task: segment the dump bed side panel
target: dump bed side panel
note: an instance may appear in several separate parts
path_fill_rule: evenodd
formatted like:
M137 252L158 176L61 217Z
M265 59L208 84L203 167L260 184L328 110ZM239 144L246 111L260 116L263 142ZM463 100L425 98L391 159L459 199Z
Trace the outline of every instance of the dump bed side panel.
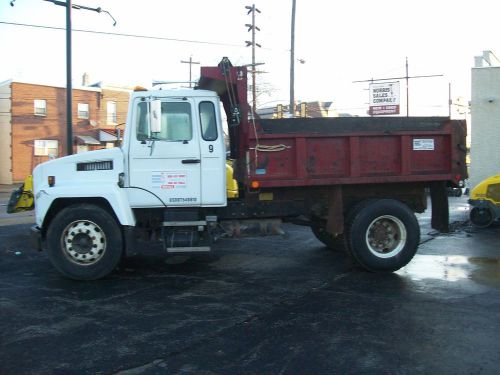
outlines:
M465 154L461 154L459 143L465 150L465 134L460 135L462 124L443 118L410 118L397 117L393 118L352 118L261 120L249 134L249 147L245 162L247 180L257 180L262 187L304 186L319 185L372 183L455 180L457 175L464 176Z

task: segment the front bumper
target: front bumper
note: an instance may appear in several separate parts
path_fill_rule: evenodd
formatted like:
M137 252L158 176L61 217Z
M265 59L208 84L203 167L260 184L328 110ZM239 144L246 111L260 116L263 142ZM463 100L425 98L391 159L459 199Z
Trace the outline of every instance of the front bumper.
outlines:
M37 226L35 225L30 227L30 241L32 248L38 251L42 251L42 236L41 229Z

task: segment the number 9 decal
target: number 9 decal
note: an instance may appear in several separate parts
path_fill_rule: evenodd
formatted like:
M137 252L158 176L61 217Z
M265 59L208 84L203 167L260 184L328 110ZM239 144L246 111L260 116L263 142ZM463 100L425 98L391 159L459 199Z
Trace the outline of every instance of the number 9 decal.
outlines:
M214 149L213 145L209 145L209 147L208 148L210 153L213 153Z

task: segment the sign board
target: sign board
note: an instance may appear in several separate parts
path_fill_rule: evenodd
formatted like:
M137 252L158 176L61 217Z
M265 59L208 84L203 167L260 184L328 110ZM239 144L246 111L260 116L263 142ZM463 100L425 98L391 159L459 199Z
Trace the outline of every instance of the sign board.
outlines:
M383 83L371 83L369 89L370 94L369 115L388 115L399 114L400 104L400 87L399 82L385 82Z
M435 150L435 144L434 139L413 139L413 150L416 151L431 151Z

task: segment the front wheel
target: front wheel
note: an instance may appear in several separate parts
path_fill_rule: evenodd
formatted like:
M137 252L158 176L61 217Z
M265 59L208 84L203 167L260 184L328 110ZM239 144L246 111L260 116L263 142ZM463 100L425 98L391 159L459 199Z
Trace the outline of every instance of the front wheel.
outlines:
M347 226L349 249L355 260L364 268L371 271L393 272L403 267L413 258L417 250L420 238L420 230L418 222L412 211L404 204L398 201L390 199L382 199L371 202L355 213L350 219Z
M67 207L57 214L49 226L47 233L47 250L50 261L61 273L70 278L77 280L93 280L101 278L112 272L117 266L121 259L123 247L122 233L116 221L107 211L96 205L80 204Z

